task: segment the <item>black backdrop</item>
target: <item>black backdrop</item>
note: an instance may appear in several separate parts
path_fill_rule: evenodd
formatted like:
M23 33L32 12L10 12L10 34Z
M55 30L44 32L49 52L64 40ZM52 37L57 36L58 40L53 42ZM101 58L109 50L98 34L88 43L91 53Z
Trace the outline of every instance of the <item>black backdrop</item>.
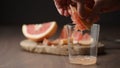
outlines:
M70 18L67 18L60 15L59 14L56 9L54 5L54 4L53 0L3 0L2 3L2 16L1 25L17 25L31 23L40 23L49 21L53 21L53 20L57 21L59 25L62 24L70 23L71 22ZM96 22L98 23L106 25L110 24L114 25L112 24L116 25L120 24L120 12L118 11L116 12L114 12L101 15L101 17L100 21Z

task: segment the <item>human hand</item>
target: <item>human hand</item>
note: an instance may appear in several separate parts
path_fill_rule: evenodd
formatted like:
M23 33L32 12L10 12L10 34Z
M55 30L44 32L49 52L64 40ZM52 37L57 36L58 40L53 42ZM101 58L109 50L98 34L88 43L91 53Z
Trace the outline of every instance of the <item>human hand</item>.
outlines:
M77 9L79 13L80 16L88 22L95 22L99 20L99 15L103 13L110 12L118 10L120 10L120 0L71 0L77 3ZM86 9L86 8L90 8L90 12Z
M71 0L54 0L55 5L59 13L64 16L69 16L70 14L69 15L69 10L68 10L70 3L71 5Z
M71 4L76 6L77 10L78 11L80 16L82 16L80 17L88 22L94 22L98 21L100 13L101 14L107 12L111 12L117 10L119 10L120 8L120 0L113 0L115 1L111 0L54 0L55 4L56 7L58 11L61 15L68 16L70 15L69 9L69 5ZM85 8L90 8L90 11L89 11Z

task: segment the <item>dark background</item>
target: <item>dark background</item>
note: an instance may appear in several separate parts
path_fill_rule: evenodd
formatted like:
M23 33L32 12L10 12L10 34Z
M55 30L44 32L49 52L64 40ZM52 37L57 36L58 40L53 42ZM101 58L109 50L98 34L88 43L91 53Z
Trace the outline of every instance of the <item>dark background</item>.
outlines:
M2 18L0 26L1 25L19 25L31 23L40 23L49 21L53 21L53 20L57 21L59 25L69 23L71 22L70 18L67 18L60 15L59 14L56 9L54 5L54 4L53 0L3 0L2 3ZM98 23L102 25L102 26L107 25L120 25L120 12L118 11L115 12L103 14L102 13L100 21L96 22Z

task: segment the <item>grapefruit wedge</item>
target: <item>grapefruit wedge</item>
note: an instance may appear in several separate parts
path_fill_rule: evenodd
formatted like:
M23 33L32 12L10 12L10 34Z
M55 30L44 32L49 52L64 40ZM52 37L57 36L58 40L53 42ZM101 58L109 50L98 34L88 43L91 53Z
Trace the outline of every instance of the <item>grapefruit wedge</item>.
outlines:
M77 11L77 9L71 5L70 4L71 14L71 18L74 24L76 24L75 29L78 30L89 30L91 27L93 23L94 22L88 22L82 19L81 18L81 17ZM87 14L89 14L91 11L92 10L86 7ZM96 19L97 19L97 18L96 17Z
M79 42L82 38L83 36L81 32L77 31L73 31L72 35L73 41L74 44L80 43Z
M47 22L40 24L27 24L29 25L24 24L22 27L22 30L23 34L25 37L34 41L43 41L44 38L49 38L50 37L56 32L57 28L57 23L54 21L50 21L52 22Z
M67 26L66 25L62 28L59 38L62 39L67 39L68 35L67 30Z
M93 39L90 35L90 34L87 33L83 34L81 33L83 32L75 31L74 31L72 35L74 45L75 44L77 44L78 43L82 45L89 45L93 43Z
M83 39L79 40L79 43L84 45L88 45L92 44L94 40L93 39L88 33L85 33L82 38Z

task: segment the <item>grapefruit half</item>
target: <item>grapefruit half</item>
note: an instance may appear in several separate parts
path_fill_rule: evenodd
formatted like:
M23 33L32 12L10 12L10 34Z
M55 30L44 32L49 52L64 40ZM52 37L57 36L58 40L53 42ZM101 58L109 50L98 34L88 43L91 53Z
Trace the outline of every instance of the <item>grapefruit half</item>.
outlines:
M25 37L34 41L41 41L45 38L49 38L50 37L56 32L57 28L57 23L54 21L50 21L52 22L47 22L40 24L27 24L29 25L24 24L22 27L22 30L23 34Z

